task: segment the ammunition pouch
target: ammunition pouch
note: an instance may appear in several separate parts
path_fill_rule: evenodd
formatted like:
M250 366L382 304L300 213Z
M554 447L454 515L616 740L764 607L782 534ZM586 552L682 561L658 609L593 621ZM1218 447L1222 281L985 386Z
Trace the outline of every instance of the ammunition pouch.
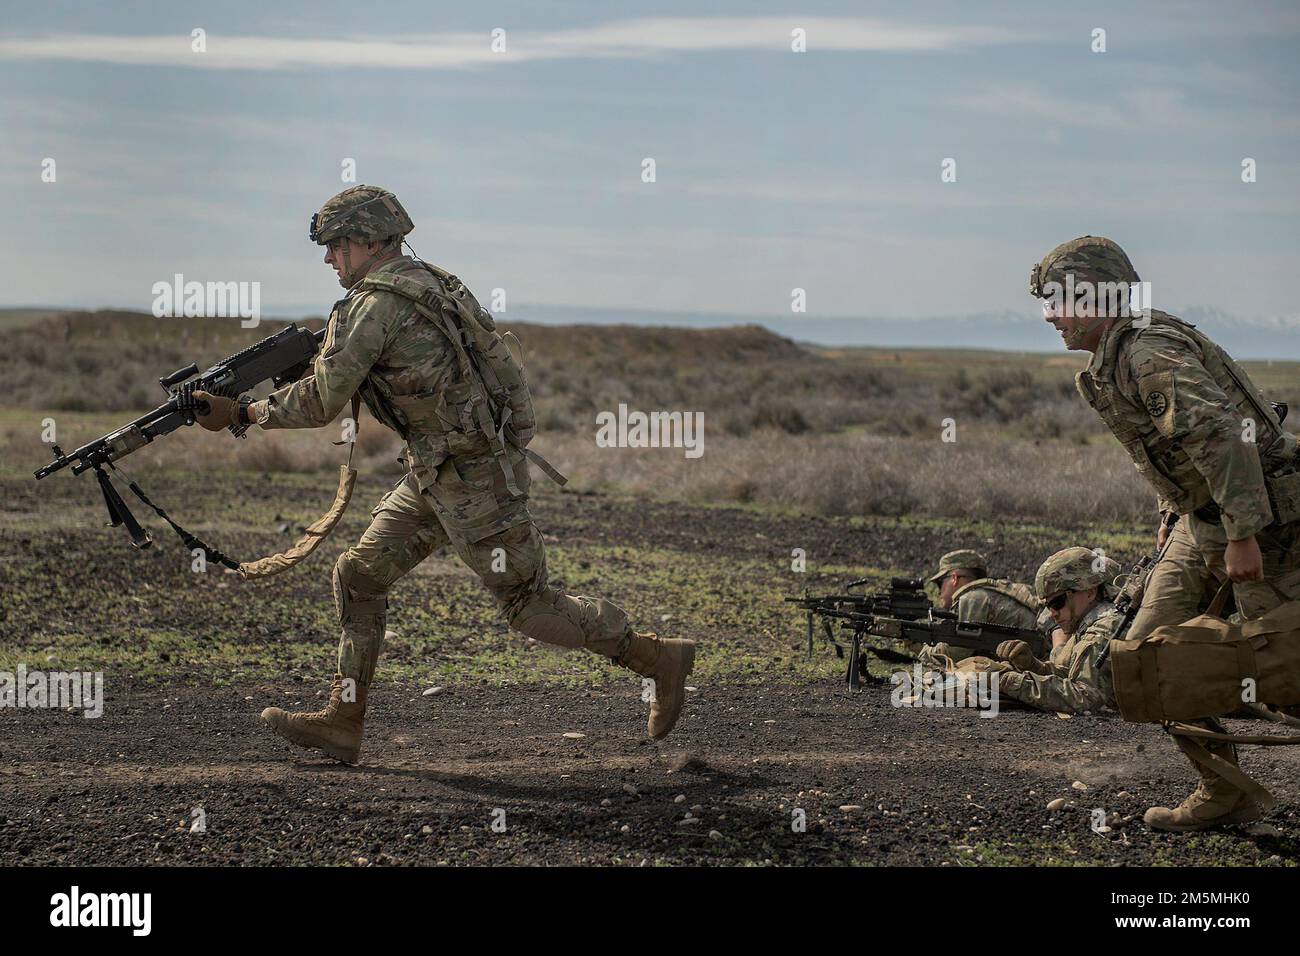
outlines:
M1290 473L1266 477L1266 484L1270 503L1276 524L1287 524L1300 519L1300 471L1291 471Z

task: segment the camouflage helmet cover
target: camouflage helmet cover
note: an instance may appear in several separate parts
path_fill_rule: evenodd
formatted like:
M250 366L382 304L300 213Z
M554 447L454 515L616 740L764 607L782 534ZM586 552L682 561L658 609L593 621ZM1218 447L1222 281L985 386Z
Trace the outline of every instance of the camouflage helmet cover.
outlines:
M1030 293L1037 298L1045 298L1044 287L1053 281L1065 287L1067 275L1072 275L1075 285L1085 281L1093 283L1133 283L1141 281L1127 255L1118 244L1104 237L1084 236L1057 246L1032 267L1030 279Z
M393 193L378 187L359 185L342 191L327 201L311 219L308 238L320 245L324 245L334 239L346 236L354 237L364 242L374 242L407 235L414 229L414 224Z
M947 553L940 558L937 571L927 579L931 583L936 583L951 571L956 570L969 570L975 573L977 578L987 576L987 562L981 554L973 550L967 549L961 549Z
M1035 593L1039 599L1045 601L1067 591L1079 591L1103 585L1114 576L1112 570L1117 573L1119 569L1118 564L1100 553L1085 547L1072 547L1057 552L1045 560L1038 570L1035 579Z

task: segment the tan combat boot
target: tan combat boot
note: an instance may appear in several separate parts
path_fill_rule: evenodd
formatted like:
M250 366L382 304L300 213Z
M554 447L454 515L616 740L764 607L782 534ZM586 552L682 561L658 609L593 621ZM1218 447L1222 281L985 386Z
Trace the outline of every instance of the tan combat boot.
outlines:
M653 679L655 683L655 698L650 711L647 727L649 736L656 740L662 739L674 728L685 700L685 681L693 668L696 644L693 640L661 639L652 633L629 633L627 646L616 659L616 663L629 668L641 676Z
M356 763L359 755L366 704L366 687L360 684L356 686L356 702L343 701L344 677L337 673L332 681L329 701L323 710L309 713L290 713L276 707L267 707L260 715L276 734L293 743L306 748L320 749L339 760L348 763Z
M1213 827L1254 822L1262 816L1261 809L1254 799L1208 768L1193 760L1201 780L1192 793L1176 808L1152 807L1144 814L1144 822L1153 829L1178 832L1195 831ZM1237 767L1235 748L1229 743L1205 741L1205 746L1211 753Z

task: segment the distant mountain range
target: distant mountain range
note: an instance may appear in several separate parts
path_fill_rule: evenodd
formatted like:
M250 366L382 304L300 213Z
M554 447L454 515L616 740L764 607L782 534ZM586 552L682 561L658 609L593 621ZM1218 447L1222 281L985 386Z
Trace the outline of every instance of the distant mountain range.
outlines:
M825 345L890 347L979 348L1001 351L1053 352L1063 350L1059 335L1037 313L1008 311L906 319L793 316L787 318L566 307L547 305L521 305L505 318L543 323L624 324L696 328L755 323L796 341ZM1171 312L1199 327L1236 357L1246 359L1300 359L1300 316L1252 319L1234 316L1216 308L1195 306Z
M623 325L698 328L756 324L795 341L828 346L870 346L890 348L980 348L1000 351L1053 352L1063 350L1058 334L1035 312L1007 310L964 315L898 319L800 316L774 317L716 313L698 313L533 304L520 304L500 316L501 320L558 324ZM1190 306L1168 310L1203 330L1235 356L1244 359L1300 359L1300 316L1252 317L1236 316L1214 307ZM263 317L293 319L323 316L319 305L268 310ZM13 313L50 307L3 307L0 312Z

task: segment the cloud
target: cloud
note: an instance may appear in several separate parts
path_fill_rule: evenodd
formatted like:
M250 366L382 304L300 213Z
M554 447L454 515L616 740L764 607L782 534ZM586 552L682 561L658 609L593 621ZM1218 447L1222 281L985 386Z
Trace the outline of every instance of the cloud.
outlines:
M1117 133L1143 134L1172 132L1212 136L1219 141L1229 134L1245 138L1258 136L1260 130L1278 134L1293 134L1300 131L1300 117L1271 110L1253 108L1234 102L1221 108L1194 104L1185 89L1151 86L1115 90L1105 97L1095 96L1090 90L1089 98L1083 99L1068 93L1052 93L1023 84L987 83L952 98L952 103L958 109L1014 119L1022 123L1051 124Z
M0 60L63 60L203 69L277 70L315 68L372 68L414 70L456 70L541 60L645 58L670 54L727 51L789 52L792 29L805 29L809 52L931 52L1031 41L1029 34L995 27L910 24L876 19L790 16L741 18L640 18L560 31L506 31L504 53L492 52L489 33L452 33L352 39L325 39L207 34L205 53L192 52L189 34L163 36L66 34L0 38Z

